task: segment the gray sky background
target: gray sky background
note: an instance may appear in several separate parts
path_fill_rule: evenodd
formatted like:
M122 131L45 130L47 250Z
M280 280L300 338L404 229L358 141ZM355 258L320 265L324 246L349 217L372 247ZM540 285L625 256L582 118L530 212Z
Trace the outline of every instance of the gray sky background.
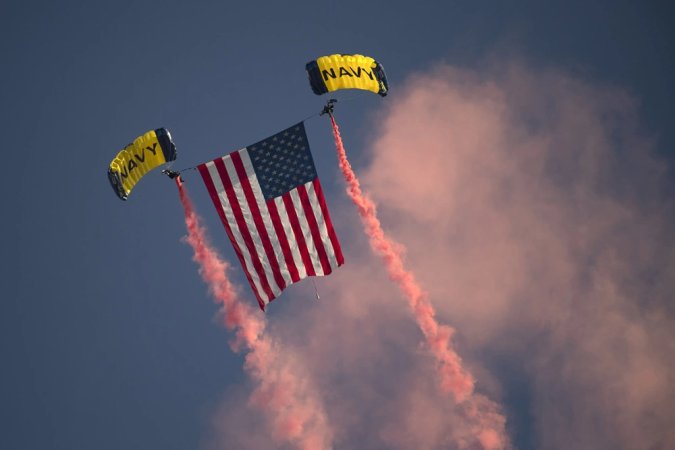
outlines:
M673 12L667 2L582 1L458 2L343 1L249 2L116 1L4 2L0 5L0 107L4 169L1 181L3 191L0 326L0 449L198 449L209 432L214 411L226 393L246 388L241 358L228 348L229 334L213 320L215 309L193 264L189 248L179 241L185 231L175 187L157 171L146 176L125 203L117 200L105 177L108 162L124 145L149 129L167 127L179 149L175 168L189 167L253 143L320 110L326 99L312 94L304 69L306 61L330 53L361 53L375 57L385 67L392 90L388 99L363 94L337 106L343 135L350 137L352 161L357 171L365 157L359 150L370 136L369 122L383 102L395 101L396 89L412 74L428 70L438 63L477 69L505 58L522 60L536 67L560 68L596 83L623 88L637 99L641 124L657 141L657 150L671 161L675 160L673 121L675 113ZM329 204L344 200L342 180L338 177L330 128L322 119L307 122L308 136ZM238 265L198 175L194 172L186 176L194 200L223 256ZM285 311L284 296L269 308L270 321ZM298 285L294 301L313 301L307 286ZM534 448L530 437L521 435L514 443L521 448ZM234 280L245 284L239 270Z

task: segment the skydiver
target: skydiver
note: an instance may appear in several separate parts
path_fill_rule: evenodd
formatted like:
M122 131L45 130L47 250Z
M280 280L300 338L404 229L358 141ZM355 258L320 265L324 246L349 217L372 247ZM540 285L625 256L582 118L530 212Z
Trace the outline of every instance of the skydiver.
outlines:
M320 116L327 114L331 117L334 110L334 104L338 101L335 99L330 99L324 107L321 113L320 112Z
M165 174L171 179L175 179L175 178L180 176L180 172L176 172L169 169L165 169L161 172Z

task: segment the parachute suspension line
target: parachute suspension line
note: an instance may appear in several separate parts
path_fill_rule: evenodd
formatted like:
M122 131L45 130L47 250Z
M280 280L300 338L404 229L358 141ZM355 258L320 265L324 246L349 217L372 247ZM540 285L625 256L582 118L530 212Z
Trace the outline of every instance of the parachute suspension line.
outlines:
M300 121L300 123L304 123L310 119L321 116L327 113L327 112L326 108L330 107L327 105L331 104L330 110L332 111L332 103L336 103L338 101L335 99L330 99L327 104L320 113L318 113L312 114L304 118Z
M340 99L340 100L342 103L353 100L354 99L358 97L363 97L364 92L354 92L353 94ZM336 102L338 101L336 100L335 100Z
M179 175L183 173L184 172L193 170L197 170L197 166L192 166L194 167L190 167L179 170L177 172Z
M302 119L300 122L303 123L310 119L315 118L313 117L317 117L321 114L320 113L316 113L311 115L310 115Z
M334 111L335 105L339 100L335 98L330 98L327 102L320 113L316 113L306 117L300 122L304 122L310 119L315 117L319 117L328 114L331 118ZM355 94L345 98L339 99L342 103L358 98L359 94Z
M322 116L328 114L331 118L334 111L335 105L339 100L335 98L330 98L327 102L323 109L317 116ZM359 94L355 94L345 98L339 99L342 103L358 98Z

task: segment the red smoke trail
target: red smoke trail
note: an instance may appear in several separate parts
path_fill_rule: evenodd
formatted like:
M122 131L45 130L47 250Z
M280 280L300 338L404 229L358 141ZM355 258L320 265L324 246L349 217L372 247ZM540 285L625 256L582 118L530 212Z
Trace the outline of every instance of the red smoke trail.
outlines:
M341 170L348 185L347 193L357 207L373 250L382 257L391 279L397 283L407 299L418 325L426 338L426 342L436 359L442 393L451 393L457 402L462 403L462 410L467 420L473 423L471 428L474 438L484 450L501 450L509 448L508 439L504 430L505 419L498 411L496 405L482 395L474 394L474 378L462 365L461 359L452 347L451 338L454 331L451 327L439 324L435 318L435 311L427 296L411 272L404 267L402 256L403 246L390 238L385 234L377 217L375 203L362 193L359 182L348 161L337 124L331 114L330 117Z
M258 385L251 398L251 402L265 411L272 421L275 438L287 441L302 450L327 450L331 448L332 433L327 425L327 419L315 395L307 388L306 379L293 364L293 357L265 333L266 321L262 314L239 299L226 273L229 267L210 246L205 237L205 232L179 177L175 179L184 210L188 234L186 240L194 251L193 259L200 265L200 273L217 302L221 304L227 329L235 331L236 339L232 346L233 350L240 351L243 345L248 352L245 359L245 369Z
M454 331L451 327L437 323L433 306L412 273L405 268L401 257L403 246L386 236L377 217L375 204L362 191L359 182L348 161L337 124L332 115L330 116L338 154L340 168L348 185L347 193L357 207L372 247L383 259L391 279L395 280L407 298L416 320L426 339L427 344L433 353L438 363L441 388L444 393L452 393L457 402L461 402L473 393L474 379L462 366L461 359L451 346L451 338Z

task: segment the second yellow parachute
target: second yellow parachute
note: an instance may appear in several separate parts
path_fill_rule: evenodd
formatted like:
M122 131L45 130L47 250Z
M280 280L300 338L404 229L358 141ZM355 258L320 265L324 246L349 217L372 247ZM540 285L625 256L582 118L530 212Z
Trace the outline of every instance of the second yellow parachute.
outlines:
M341 89L361 89L376 93L385 97L389 88L383 67L371 57L355 54L335 54L327 56L323 56L306 64L306 68L312 88L315 94L319 95Z
M126 200L132 189L143 176L153 169L165 163L176 159L176 148L168 131L162 128L150 131L137 138L117 154L110 164L108 170L108 178L113 189L120 199Z

